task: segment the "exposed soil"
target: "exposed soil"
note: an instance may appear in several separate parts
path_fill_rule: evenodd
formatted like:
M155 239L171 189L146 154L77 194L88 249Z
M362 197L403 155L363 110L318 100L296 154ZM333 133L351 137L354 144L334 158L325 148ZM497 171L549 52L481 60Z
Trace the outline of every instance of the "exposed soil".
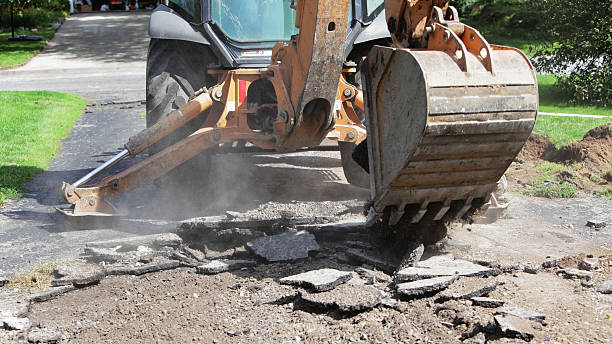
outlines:
M612 124L609 124L593 129L586 133L583 140L571 143L555 151L548 153L551 155L545 157L547 160L564 163L581 163L588 169L603 175L612 168Z
M227 343L250 342L258 343L321 342L337 343L352 342L383 343L450 343L487 338L489 343L508 343L521 341L502 337L496 330L493 316L501 310L473 306L470 300L439 300L439 294L411 300L401 299L393 308L379 307L364 312L344 313L327 309L313 308L299 299L300 289L278 283L280 278L296 273L325 267L352 271L357 267L344 262L328 248L310 259L293 263L262 264L252 268L210 276L196 274L193 268L183 268L146 275L109 277L96 286L77 290L50 301L33 305L30 320L61 332L65 343L187 343ZM593 287L583 286L579 280L566 280L556 274L557 269L548 269L536 275L511 270L497 277L460 279L461 287L469 289L485 283L496 282L502 284L488 295L514 306L546 314L545 322L527 321L535 342L589 343L607 343L612 336L609 316L612 312L611 296L600 294ZM596 284L612 277L610 266L612 255L599 257L602 268L593 273ZM393 297L391 277L377 270L374 286ZM560 265L574 266L583 256L579 255L559 259ZM360 298L358 294L346 293L344 299Z
M554 149L554 146L548 137L538 134L532 133L525 144L518 156L521 159L527 161L538 161L542 158L545 153Z
M593 129L586 133L583 139L558 148L545 136L533 133L529 138L518 157L522 163L514 165L508 170L507 174L511 190L517 191L521 189L532 181L540 177L541 173L535 168L543 162L552 162L571 169L574 173L563 170L555 174L553 182L569 182L584 192L596 194L612 186L612 172L612 124L607 124Z

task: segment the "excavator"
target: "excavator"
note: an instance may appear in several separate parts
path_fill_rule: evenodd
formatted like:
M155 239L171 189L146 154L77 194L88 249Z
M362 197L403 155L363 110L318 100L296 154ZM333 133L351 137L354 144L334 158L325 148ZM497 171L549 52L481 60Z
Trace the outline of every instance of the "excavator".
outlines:
M250 145L282 152L318 147L325 139L338 141L347 181L370 189L366 226L418 225L422 223L446 223L464 218L491 200L498 183L523 146L535 125L539 100L535 72L528 58L518 49L490 44L479 31L461 22L457 10L446 0L271 0L247 1L225 0L175 1L154 10L150 25L151 40L147 70L147 128L129 139L120 153L73 184L62 183L62 196L72 207L59 210L68 217L106 217L120 214L110 201L125 192L185 167L206 169L206 153L222 144ZM87 184L119 161L148 151L147 158L118 173Z

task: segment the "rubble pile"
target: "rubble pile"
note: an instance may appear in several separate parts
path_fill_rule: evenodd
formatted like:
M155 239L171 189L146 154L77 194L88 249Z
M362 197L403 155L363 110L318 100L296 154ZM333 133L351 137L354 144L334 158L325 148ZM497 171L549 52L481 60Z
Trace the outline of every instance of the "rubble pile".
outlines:
M599 281L596 277L604 264L596 258L584 258L570 267L560 259L548 258L540 264L531 264L524 267L503 265L495 262L475 262L457 258L436 247L414 243L402 258L386 255L367 241L360 227L338 224L308 228L288 219L289 227L268 226L234 216L239 222L199 220L197 230L193 224L183 224L179 233L166 233L87 243L82 258L60 264L55 269L51 287L21 300L6 299L0 302L0 326L6 333L19 333L29 342L52 343L66 338L65 334L29 321L28 314L31 303L44 302L76 289L90 287L111 276L124 275L141 275L163 270L181 268L190 269L201 276L239 272L246 275L253 269L268 266L288 266L292 272L275 278L276 283L293 287L294 293L283 297L279 304L290 303L295 311L325 314L337 319L349 318L378 309L391 309L404 314L414 300L429 300L430 310L445 327L456 332L460 341L483 344L489 338L507 337L530 341L539 336L543 326L547 326L545 314L517 306L497 290L506 283L503 278L521 273L532 274L551 273L561 279L576 280L582 286L606 295L612 293L612 281ZM299 268L304 260L321 268ZM184 238L194 238L194 231L200 231L194 244ZM253 228L242 228L248 223Z

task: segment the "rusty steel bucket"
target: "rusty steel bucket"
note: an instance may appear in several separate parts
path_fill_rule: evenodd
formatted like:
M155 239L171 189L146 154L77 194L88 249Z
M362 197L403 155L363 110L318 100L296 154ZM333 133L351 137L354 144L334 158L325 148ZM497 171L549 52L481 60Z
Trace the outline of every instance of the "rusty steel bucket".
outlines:
M457 57L442 51L399 49L384 47L374 47L368 56L364 76L367 86L366 103L368 115L368 147L372 204L369 212L368 225L375 223L385 216L390 225L396 224L400 219L406 219L411 223L418 223L425 218L438 221L462 217L469 210L486 202L506 170L520 151L534 127L538 108L538 93L536 75L527 57L517 49L491 45L490 58L486 62L480 57L467 52L462 64L457 62Z

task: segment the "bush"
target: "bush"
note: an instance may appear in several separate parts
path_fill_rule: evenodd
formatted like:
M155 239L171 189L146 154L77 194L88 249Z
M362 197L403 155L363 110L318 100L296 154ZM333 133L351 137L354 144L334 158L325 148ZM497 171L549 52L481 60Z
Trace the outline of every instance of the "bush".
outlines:
M68 0L34 0L33 2L33 6L36 7L46 9L51 11L60 12L65 11L63 12L68 12L70 7L69 4Z
M451 1L451 5L456 6L461 16L474 23L501 26L508 28L516 27L527 28L534 28L538 25L540 17L533 11L529 1L525 0L460 0L456 1Z
M39 8L18 8L14 10L14 26L17 27L33 28L42 27L46 27L58 21L67 16L66 12L55 11ZM2 10L0 17L0 28L6 29L10 28L10 9L8 8Z
M533 3L534 8L546 21L546 25L542 25L540 29L546 34L547 46L537 54L536 64L541 70L553 73L565 72L570 74L563 75L559 78L558 85L573 102L603 106L612 106L612 0L596 1L566 0L542 0Z
M0 0L0 28L10 28L10 9L13 8L14 22L14 27L24 27L31 28L48 26L66 16L69 9L69 5L68 0Z

